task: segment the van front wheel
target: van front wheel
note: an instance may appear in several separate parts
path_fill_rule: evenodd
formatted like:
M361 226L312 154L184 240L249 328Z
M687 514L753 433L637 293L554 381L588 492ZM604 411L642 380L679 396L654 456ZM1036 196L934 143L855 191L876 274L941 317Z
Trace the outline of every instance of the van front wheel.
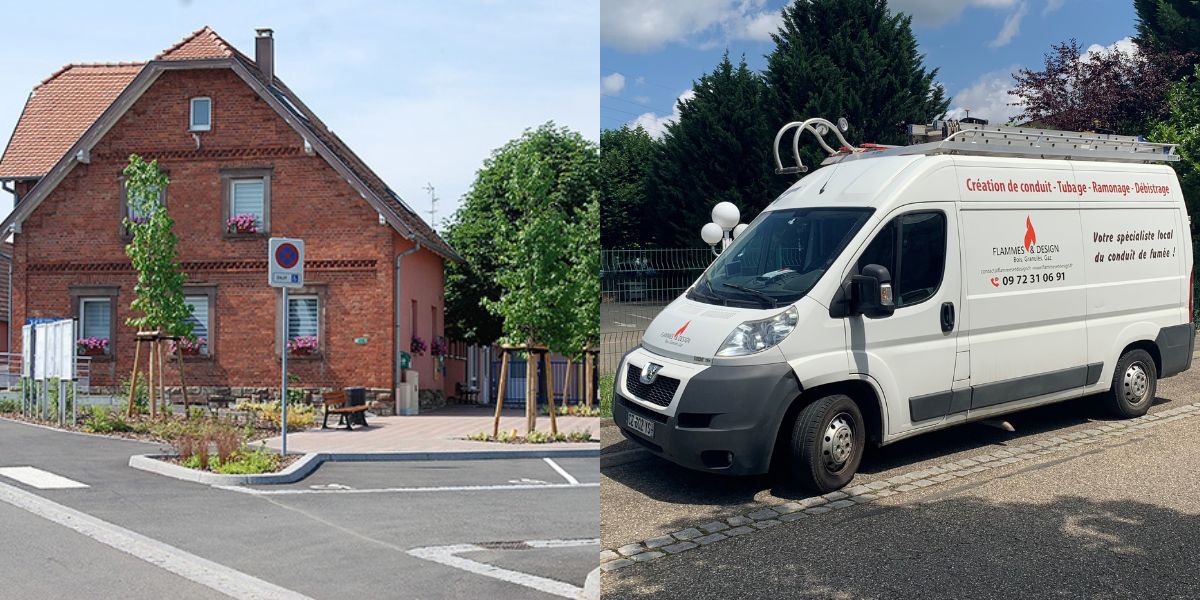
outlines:
M791 472L803 487L825 493L840 489L852 479L860 463L866 440L866 432L861 412L852 398L842 394L835 394L823 397L804 407L797 416L791 435Z
M1154 360L1145 350L1135 349L1124 354L1117 363L1111 388L1108 394L1110 407L1116 415L1125 418L1131 418L1144 415L1152 404L1156 393L1156 369Z

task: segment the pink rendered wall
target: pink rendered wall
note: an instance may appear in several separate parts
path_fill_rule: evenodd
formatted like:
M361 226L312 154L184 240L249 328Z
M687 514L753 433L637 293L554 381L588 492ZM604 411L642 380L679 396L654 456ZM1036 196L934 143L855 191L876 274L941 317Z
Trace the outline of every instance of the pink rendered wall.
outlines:
M446 376L435 372L435 358L429 353L428 348L435 336L444 336L444 286L443 259L428 249L422 248L416 252L401 258L400 287L400 351L410 351L410 342L413 335L418 335L425 341L427 349L423 355L414 355L412 367L419 372L419 388L424 389L446 389ZM395 233L395 247L398 254L412 248L414 243ZM449 392L453 392L454 386L452 381L448 387ZM415 312L412 305L415 299L416 305ZM436 324L432 315L436 313Z

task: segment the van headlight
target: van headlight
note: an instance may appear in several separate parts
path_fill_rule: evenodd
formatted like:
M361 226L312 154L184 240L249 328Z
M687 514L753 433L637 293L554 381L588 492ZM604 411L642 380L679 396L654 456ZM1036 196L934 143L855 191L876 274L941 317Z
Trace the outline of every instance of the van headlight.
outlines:
M778 344L794 330L798 321L798 310L793 306L785 311L767 319L743 322L734 329L721 346L716 355L724 357L741 356L756 353L770 348Z

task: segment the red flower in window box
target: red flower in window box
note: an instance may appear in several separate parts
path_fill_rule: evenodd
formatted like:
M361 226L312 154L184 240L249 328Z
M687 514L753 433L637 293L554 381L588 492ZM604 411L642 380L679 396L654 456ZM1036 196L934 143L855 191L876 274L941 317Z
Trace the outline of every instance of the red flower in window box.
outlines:
M84 356L96 356L108 354L108 348L109 342L108 338L90 337L79 339L77 343L77 354Z
M197 356L202 354L203 348L207 342L207 339L203 337L193 338L184 337L177 342L168 342L168 350L169 354L173 354L177 351L184 356Z
M289 340L287 344L287 348L290 355L303 356L315 354L319 346L319 342L317 336L298 336Z
M227 220L227 229L228 233L248 234L258 233L258 220L256 216L252 214L239 214L231 217Z

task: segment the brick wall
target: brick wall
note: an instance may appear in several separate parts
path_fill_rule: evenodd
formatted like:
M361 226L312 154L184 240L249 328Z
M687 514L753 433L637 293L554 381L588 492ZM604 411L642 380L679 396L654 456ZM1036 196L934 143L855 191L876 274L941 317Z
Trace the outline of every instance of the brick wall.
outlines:
M211 358L187 361L188 385L252 387L278 385L278 292L265 283L266 237L232 238L224 234L221 169L271 168L270 235L303 238L306 244L306 283L324 299L323 353L319 357L291 359L289 371L300 376L302 386L390 388L392 375L393 256L411 244L378 221L377 213L321 157L305 155L302 138L230 70L166 71L92 150L91 164L77 166L26 221L14 242L13 322L22 323L28 318L74 316L70 293L71 286L117 286L118 315L111 356L94 360L93 385L110 385L127 376L132 366L134 329L126 327L135 276L125 255L120 225L122 195L118 177L130 153L157 159L170 176L166 205L176 222L180 256L191 283L213 285L216 289L211 325L217 334ZM441 310L442 286L441 259L426 249L406 258L406 286L422 296L426 316L431 304ZM196 96L212 97L212 131L202 132L199 151L188 127L189 98ZM402 328L410 312L401 310Z

